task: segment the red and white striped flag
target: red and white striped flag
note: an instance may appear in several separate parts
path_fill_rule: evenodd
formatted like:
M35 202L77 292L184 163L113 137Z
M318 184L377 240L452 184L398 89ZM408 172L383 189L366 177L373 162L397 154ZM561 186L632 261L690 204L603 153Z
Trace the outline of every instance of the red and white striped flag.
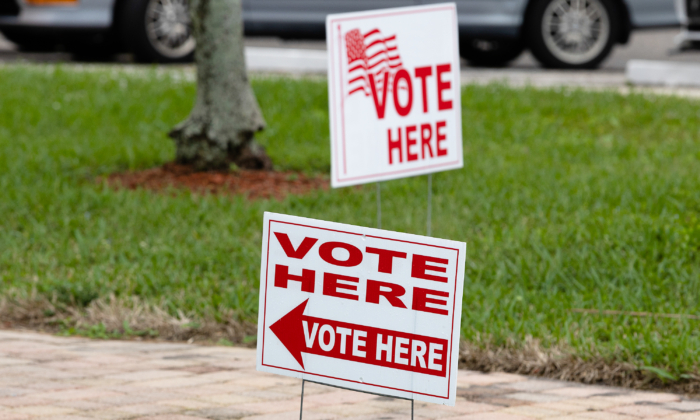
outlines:
M395 35L384 37L378 29L373 29L363 35L358 28L345 33L345 38L349 67L348 96L358 92L363 92L368 97L371 93L369 74L373 75L378 93L382 91L385 78L384 74L388 71L392 75L403 66L399 54ZM387 90L391 92L391 82Z

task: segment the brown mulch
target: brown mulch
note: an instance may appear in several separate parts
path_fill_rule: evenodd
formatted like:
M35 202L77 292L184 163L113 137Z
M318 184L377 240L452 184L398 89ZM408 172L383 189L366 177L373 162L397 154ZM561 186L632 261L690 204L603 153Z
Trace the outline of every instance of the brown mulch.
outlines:
M160 167L137 171L130 171L111 174L105 179L109 185L130 189L142 188L154 191L162 191L173 188L178 189L186 189L198 193L221 194L240 194L252 199L267 198L284 199L288 194L300 195L320 189L329 189L329 180L323 177L310 177L302 173L290 172L240 170L233 172L197 172L190 166L168 163Z

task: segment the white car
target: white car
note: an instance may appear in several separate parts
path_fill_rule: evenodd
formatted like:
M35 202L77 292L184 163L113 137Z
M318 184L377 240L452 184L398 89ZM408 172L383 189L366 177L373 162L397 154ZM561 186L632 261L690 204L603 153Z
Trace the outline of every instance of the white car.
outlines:
M458 7L461 53L472 65L501 66L514 59L527 47L544 66L558 68L595 68L607 57L615 44L626 43L632 30L638 28L679 25L672 0L454 0ZM60 43L75 51L99 46L105 52L105 46L133 52L140 62L174 62L191 60L196 45L191 32L187 0L0 0L0 32L25 49L42 48ZM247 35L279 36L285 38L324 38L325 15L332 13L444 2L444 0L243 0L245 30Z
M700 0L676 0L676 8L680 22L683 27L681 33L676 37L675 41L676 45L682 49L700 49Z

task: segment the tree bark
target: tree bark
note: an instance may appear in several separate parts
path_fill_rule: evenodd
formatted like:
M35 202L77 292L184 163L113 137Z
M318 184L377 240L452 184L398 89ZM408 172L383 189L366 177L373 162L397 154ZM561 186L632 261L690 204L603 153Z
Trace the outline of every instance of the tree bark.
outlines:
M197 95L195 104L188 118L173 129L169 134L176 144L176 159L178 163L191 165L200 170L215 170L228 169L232 162L243 169L272 169L272 164L263 147L253 140L254 134L264 128L265 122L247 77L244 52L242 11L241 0L192 0L190 4L194 36L198 44L195 54L197 66Z

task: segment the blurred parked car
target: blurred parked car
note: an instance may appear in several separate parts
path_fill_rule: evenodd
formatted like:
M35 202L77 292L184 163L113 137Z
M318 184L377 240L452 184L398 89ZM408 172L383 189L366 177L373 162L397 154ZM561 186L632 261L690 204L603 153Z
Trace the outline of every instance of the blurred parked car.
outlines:
M458 7L461 53L474 66L502 66L513 60L527 47L544 66L556 68L594 68L604 60L616 44L628 42L632 29L679 24L672 0L455 0ZM133 52L140 62L175 62L191 60L195 45L190 28L187 0L0 0L0 29L7 38L26 49L42 49L60 43L72 50L83 51L93 48L114 48ZM246 34L287 38L324 38L325 16L330 13L435 3L445 0L243 0Z

